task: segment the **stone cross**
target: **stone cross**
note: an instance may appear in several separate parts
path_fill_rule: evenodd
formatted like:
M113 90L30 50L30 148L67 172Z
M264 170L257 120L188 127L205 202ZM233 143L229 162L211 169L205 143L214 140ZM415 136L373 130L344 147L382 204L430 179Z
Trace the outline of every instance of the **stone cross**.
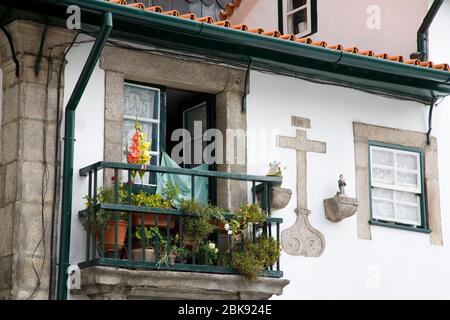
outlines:
M326 153L326 143L318 141L308 140L306 137L306 131L297 129L295 137L277 136L277 146L281 148L293 149L296 150L297 168L297 207L295 211L297 215L296 223L291 227L282 232L281 243L285 252L291 255L298 256L316 257L321 255L325 247L325 240L322 234L311 226L308 219L309 211L307 205L307 152ZM310 129L311 124L309 119L292 116L291 123L293 127Z

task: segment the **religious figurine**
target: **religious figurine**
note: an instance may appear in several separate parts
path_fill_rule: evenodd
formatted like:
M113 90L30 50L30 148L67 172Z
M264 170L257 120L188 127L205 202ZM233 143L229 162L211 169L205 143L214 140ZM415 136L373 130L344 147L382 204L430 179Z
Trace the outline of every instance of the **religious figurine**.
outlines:
M346 184L343 174L340 174L339 178L338 183L339 190L337 194L340 195L345 195L345 188Z

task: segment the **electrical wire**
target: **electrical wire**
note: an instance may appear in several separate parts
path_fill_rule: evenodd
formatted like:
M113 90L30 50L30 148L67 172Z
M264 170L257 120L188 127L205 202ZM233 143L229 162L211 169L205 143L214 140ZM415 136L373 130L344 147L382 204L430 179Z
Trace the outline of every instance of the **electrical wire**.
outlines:
M53 71L51 57L49 57L48 61L45 96L45 114L42 149L43 155L43 168L41 184L41 236L37 244L34 249L31 257L33 270L37 279L34 290L26 300L30 300L36 297L41 286L41 281L47 256L46 251L46 218L45 201L47 192L49 177L49 169L47 159L47 141L48 119L48 98L49 84L51 80ZM34 260L36 253L41 244L43 252L42 263L39 272Z

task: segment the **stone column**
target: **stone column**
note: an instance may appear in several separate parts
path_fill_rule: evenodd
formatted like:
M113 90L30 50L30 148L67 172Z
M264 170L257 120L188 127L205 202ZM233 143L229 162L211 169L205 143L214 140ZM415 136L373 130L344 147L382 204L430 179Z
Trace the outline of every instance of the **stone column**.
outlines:
M1 123L0 196L0 299L25 299L31 296L37 299L48 299L50 264L51 258L50 253L51 237L51 221L55 167L55 152L57 93L57 83L58 73L66 46L59 44L68 44L74 36L68 30L52 27L48 28L39 75L35 75L35 67L44 26L28 21L16 20L6 27L12 37L20 67L20 74L16 76L16 67L13 61L9 44L5 36L0 34L0 66L3 73L3 94ZM50 82L46 79L50 69ZM63 88L61 88L61 102Z
M223 133L224 153L223 151L224 160L224 164L218 166L218 171L225 172L247 174L247 137L246 139L247 128L246 113L242 111L242 92L230 91L225 91L216 96L216 127ZM247 182L236 181L232 180L219 180L217 184L217 200L218 206L231 209L237 208L242 204L247 202Z

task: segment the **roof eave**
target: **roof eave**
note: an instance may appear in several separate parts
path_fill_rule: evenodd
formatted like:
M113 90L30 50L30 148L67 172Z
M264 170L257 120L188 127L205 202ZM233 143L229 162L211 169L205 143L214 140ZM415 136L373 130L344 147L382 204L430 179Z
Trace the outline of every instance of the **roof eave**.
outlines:
M156 44L192 51L201 52L243 61L248 61L249 57L256 61L265 61L260 65L270 69L274 72L281 67L289 69L294 73L300 73L322 79L327 79L338 84L343 80L348 85L375 92L380 92L426 103L430 103L435 96L446 96L450 94L450 72L389 61L372 57L319 47L241 31L174 17L167 15L132 8L99 0L33 0L37 2L61 6L77 5L87 12L95 14L100 14L107 11L112 13L115 21L116 34L128 34L125 40L131 41L135 38L147 39L149 43Z

